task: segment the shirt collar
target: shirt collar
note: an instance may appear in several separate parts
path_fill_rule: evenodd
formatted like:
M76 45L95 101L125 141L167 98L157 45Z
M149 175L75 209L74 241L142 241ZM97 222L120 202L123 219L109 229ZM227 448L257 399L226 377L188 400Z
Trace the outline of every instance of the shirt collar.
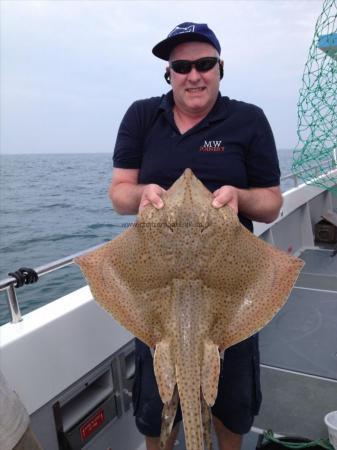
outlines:
M173 92L171 89L168 93L162 96L162 99L159 105L159 109L162 110L169 112L172 111L174 104L173 96Z
M228 102L229 98L227 97L222 97L220 91L219 93L215 104L210 112L207 117L209 122L214 122L225 119L228 115Z

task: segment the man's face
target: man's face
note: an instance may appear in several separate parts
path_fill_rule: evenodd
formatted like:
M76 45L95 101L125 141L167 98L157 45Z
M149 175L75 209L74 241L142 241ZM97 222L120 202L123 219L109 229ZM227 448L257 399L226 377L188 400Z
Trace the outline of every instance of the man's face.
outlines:
M188 114L197 115L207 114L212 108L218 96L220 76L219 71L219 64L217 63L213 68L206 72L198 72L194 65L188 74L179 74L170 69L170 78L176 107L181 111ZM209 44L201 42L189 42L178 45L174 48L170 55L170 62L178 60L185 60L194 61L200 58L207 57L219 57L215 48Z

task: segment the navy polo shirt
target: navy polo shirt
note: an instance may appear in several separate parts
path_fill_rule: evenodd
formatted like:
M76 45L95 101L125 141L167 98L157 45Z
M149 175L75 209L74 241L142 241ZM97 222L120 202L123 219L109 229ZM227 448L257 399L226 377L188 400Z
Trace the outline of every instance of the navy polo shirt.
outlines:
M139 183L144 184L155 183L167 189L176 181L186 168L190 168L210 191L214 191L224 185L231 185L239 188L279 186L280 173L274 138L269 124L262 110L254 105L224 97L219 94L214 107L204 119L186 133L181 134L175 124L173 116L173 95L171 90L167 95L134 102L127 111L121 123L118 133L113 157L114 167L128 169L139 169ZM239 214L241 222L252 231L252 222Z

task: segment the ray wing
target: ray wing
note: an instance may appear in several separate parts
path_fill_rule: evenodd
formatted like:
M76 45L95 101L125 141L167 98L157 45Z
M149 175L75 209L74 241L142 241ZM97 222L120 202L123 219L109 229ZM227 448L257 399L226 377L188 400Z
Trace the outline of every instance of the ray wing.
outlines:
M243 340L254 334L269 322L285 303L304 263L300 260L277 249L255 236L239 223L230 208L225 207L218 212L223 215L224 226L215 231L218 235L217 242L221 239L226 241L227 245L219 246L210 255L208 266L213 269L204 274L204 282L205 296L211 304L214 320L209 337L222 350ZM233 220L238 222L228 229L227 225L229 221L233 224ZM227 234L231 234L232 238L228 239Z
M116 238L100 248L75 259L75 263L79 265L87 280L94 297L100 305L133 334L152 347L161 339L163 331L163 321L170 298L170 274L167 265L167 259L163 253L166 251L164 245L158 245L157 239L161 239L155 229L151 229L144 222L144 217L140 217L137 223Z

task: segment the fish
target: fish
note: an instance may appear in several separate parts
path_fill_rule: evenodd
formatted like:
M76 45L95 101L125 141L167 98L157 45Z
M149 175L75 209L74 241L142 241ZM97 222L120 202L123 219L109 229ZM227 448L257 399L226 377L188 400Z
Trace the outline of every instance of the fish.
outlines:
M164 206L159 210L149 205L138 214L135 223L114 239L98 249L76 258L74 262L79 265L97 302L128 330L154 350L154 370L160 396L164 405L163 412L160 445L164 447L171 430L179 400L181 406L187 450L211 450L212 446L210 433L211 419L210 409L216 400L220 369L220 352L260 331L285 304L303 265L303 261L276 248L254 235L241 224L236 213L228 206L217 208L212 207L213 195L193 173L190 169L186 169L180 177L163 195Z

